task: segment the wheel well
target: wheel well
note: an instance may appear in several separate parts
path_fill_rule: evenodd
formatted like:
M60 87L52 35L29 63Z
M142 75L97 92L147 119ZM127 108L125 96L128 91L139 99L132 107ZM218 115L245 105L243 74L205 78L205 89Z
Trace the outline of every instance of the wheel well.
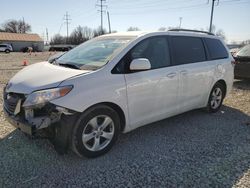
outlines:
M125 115L122 109L121 108L121 107L114 103L108 102L101 102L103 103L99 103L94 105L88 108L90 108L94 106L101 105L105 105L113 109L118 113L120 119L121 129L121 133L125 128L126 122Z
M225 92L224 96L225 98L227 90L227 86L225 81L221 79L222 80L219 80L215 83L220 83L224 88L224 94Z

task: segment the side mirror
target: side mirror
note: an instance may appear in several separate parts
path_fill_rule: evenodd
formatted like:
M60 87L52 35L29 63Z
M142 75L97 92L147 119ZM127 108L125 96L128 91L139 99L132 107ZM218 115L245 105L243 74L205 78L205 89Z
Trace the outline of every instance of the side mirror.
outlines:
M149 60L145 58L137 58L139 59L134 59L130 64L130 70L135 71L143 70L147 70L151 69L151 65Z

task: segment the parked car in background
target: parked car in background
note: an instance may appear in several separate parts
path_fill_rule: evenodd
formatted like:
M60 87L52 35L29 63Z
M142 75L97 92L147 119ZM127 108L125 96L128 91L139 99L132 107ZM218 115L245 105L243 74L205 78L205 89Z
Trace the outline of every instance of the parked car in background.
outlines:
M70 50L75 46L71 45L51 45L49 49L49 51L60 51L65 52Z
M235 66L234 73L236 79L250 79L250 44L249 44L245 46L236 54L235 58L236 62L237 62Z
M0 44L0 52L3 52L8 53L13 52L12 46L9 44Z
M79 156L96 157L109 151L121 132L126 133L146 124L161 120L194 109L205 108L211 113L217 112L220 108L226 95L230 92L233 82L233 74L234 60L224 43L220 38L210 33L199 31L178 29L165 32L138 32L118 33L100 36L90 40L82 44L49 62L36 63L23 69L10 80L4 90L4 111L9 122L27 134L35 136L42 131L50 134L56 150L62 152L70 148Z

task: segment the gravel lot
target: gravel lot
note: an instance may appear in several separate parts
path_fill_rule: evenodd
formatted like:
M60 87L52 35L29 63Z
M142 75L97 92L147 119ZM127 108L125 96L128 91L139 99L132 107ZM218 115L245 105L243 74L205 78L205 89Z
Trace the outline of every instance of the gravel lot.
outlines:
M3 117L1 97L0 102L0 187L86 187L250 187L250 82L235 80L233 92L227 97L220 112L213 114L209 114L202 110L197 110L182 114L138 129L130 133L122 135L112 150L104 156L94 159L82 159L71 153L61 156L57 154L47 140L31 140L8 124ZM20 53L13 53L9 54L0 54L0 95L4 85L10 77L22 68L21 63L25 57L31 64L49 58L49 53L43 53L29 55Z

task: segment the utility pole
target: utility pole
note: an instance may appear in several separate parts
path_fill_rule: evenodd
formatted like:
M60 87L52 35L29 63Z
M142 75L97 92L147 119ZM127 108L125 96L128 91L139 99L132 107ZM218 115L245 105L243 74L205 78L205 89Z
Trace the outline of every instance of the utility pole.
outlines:
M179 30L181 27L182 21L182 17L179 17L179 22L180 20L179 26Z
M213 17L214 9L214 5L216 0L212 0L212 7L211 12L210 23L209 32L212 32L212 27ZM219 0L218 1L217 6L219 4Z
M105 7L107 7L107 5L102 4L107 1L105 0L99 0L100 2L100 4L96 4L96 6L100 7L100 10L98 10L101 14L101 32L103 35L103 12L106 12L102 9Z
M108 21L109 27L109 33L111 33L111 29L110 18L108 10L107 12Z
M46 45L48 45L49 38L48 35L48 29L46 27Z
M26 29L25 25L24 16L23 18L23 33L26 33ZM22 31L19 32L22 33ZM20 29L21 31L21 28Z
M67 11L64 19L66 24L67 30L67 35L66 44L68 42L68 38L69 34L68 25L70 24L69 21L71 20L69 16L70 16Z

